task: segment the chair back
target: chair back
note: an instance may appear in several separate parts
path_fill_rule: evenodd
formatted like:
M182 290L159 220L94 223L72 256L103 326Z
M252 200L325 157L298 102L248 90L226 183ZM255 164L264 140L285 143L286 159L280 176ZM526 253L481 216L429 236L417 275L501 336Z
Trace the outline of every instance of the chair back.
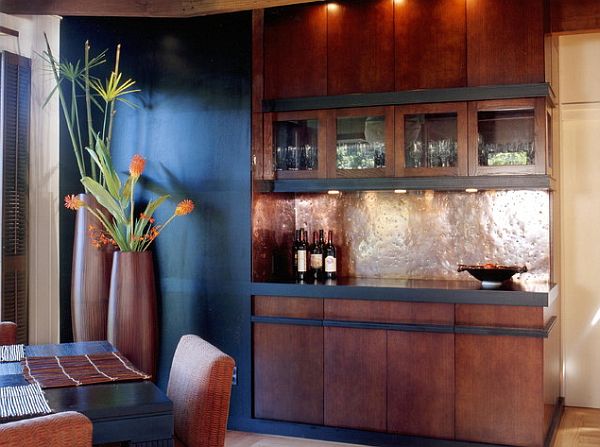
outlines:
M174 420L176 440L188 447L220 447L224 446L229 408L234 360L206 341L195 335L184 335L179 342L173 360L167 390L168 397L173 401L174 411Z
M16 344L16 333L17 325L13 322L4 321L0 323L0 345L12 345Z
M17 421L0 424L0 444L4 447L87 447L92 446L92 423L85 415L75 412L64 412L55 414Z

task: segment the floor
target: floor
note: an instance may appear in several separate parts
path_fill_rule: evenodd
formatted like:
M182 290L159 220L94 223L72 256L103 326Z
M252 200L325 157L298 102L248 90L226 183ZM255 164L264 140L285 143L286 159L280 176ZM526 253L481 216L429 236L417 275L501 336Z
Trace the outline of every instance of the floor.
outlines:
M566 407L553 447L600 447L600 409ZM357 446L354 444L348 444L275 436L230 431L227 435L225 447L316 447L321 446L330 447Z

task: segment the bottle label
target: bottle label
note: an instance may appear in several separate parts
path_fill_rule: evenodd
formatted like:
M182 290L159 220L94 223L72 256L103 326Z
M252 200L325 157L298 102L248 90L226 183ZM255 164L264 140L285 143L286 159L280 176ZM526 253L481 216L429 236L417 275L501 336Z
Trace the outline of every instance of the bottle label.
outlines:
M311 254L310 259L310 264L312 269L321 269L323 266L323 259L321 254Z
M337 271L337 265L336 259L335 257L330 255L325 258L325 272L329 272L333 273Z
M298 265L297 263L298 272L306 272L307 270L307 260L306 251L304 250L299 250L297 254L298 258Z

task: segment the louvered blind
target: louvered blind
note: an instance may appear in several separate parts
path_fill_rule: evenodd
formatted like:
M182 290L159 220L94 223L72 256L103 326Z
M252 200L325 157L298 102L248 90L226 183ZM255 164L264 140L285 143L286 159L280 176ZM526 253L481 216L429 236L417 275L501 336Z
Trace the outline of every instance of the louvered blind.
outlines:
M17 338L19 343L27 343L28 329L28 302L27 247L28 235L27 226L28 204L29 142L30 112L31 63L29 59L4 51L1 56L0 103L0 128L2 190L1 223L2 246L0 303L2 320L17 322Z

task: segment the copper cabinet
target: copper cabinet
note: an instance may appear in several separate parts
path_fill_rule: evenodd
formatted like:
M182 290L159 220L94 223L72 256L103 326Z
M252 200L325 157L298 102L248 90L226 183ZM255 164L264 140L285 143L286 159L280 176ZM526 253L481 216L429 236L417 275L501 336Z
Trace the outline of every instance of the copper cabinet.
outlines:
M301 111L299 112L285 112L265 114L264 127L264 144L265 170L274 173L275 179L289 179L324 178L326 174L326 133L327 111Z
M423 104L396 107L395 116L396 148L396 176L400 177L419 176L453 175L467 175L467 106L465 102L457 103Z
M366 108L337 109L330 112L327 134L327 156L328 178L363 177L389 177L393 175L394 169L394 107L368 107Z
M469 103L469 175L506 174L545 174L547 161L546 136L546 107L544 98L527 98L521 99L478 101Z

